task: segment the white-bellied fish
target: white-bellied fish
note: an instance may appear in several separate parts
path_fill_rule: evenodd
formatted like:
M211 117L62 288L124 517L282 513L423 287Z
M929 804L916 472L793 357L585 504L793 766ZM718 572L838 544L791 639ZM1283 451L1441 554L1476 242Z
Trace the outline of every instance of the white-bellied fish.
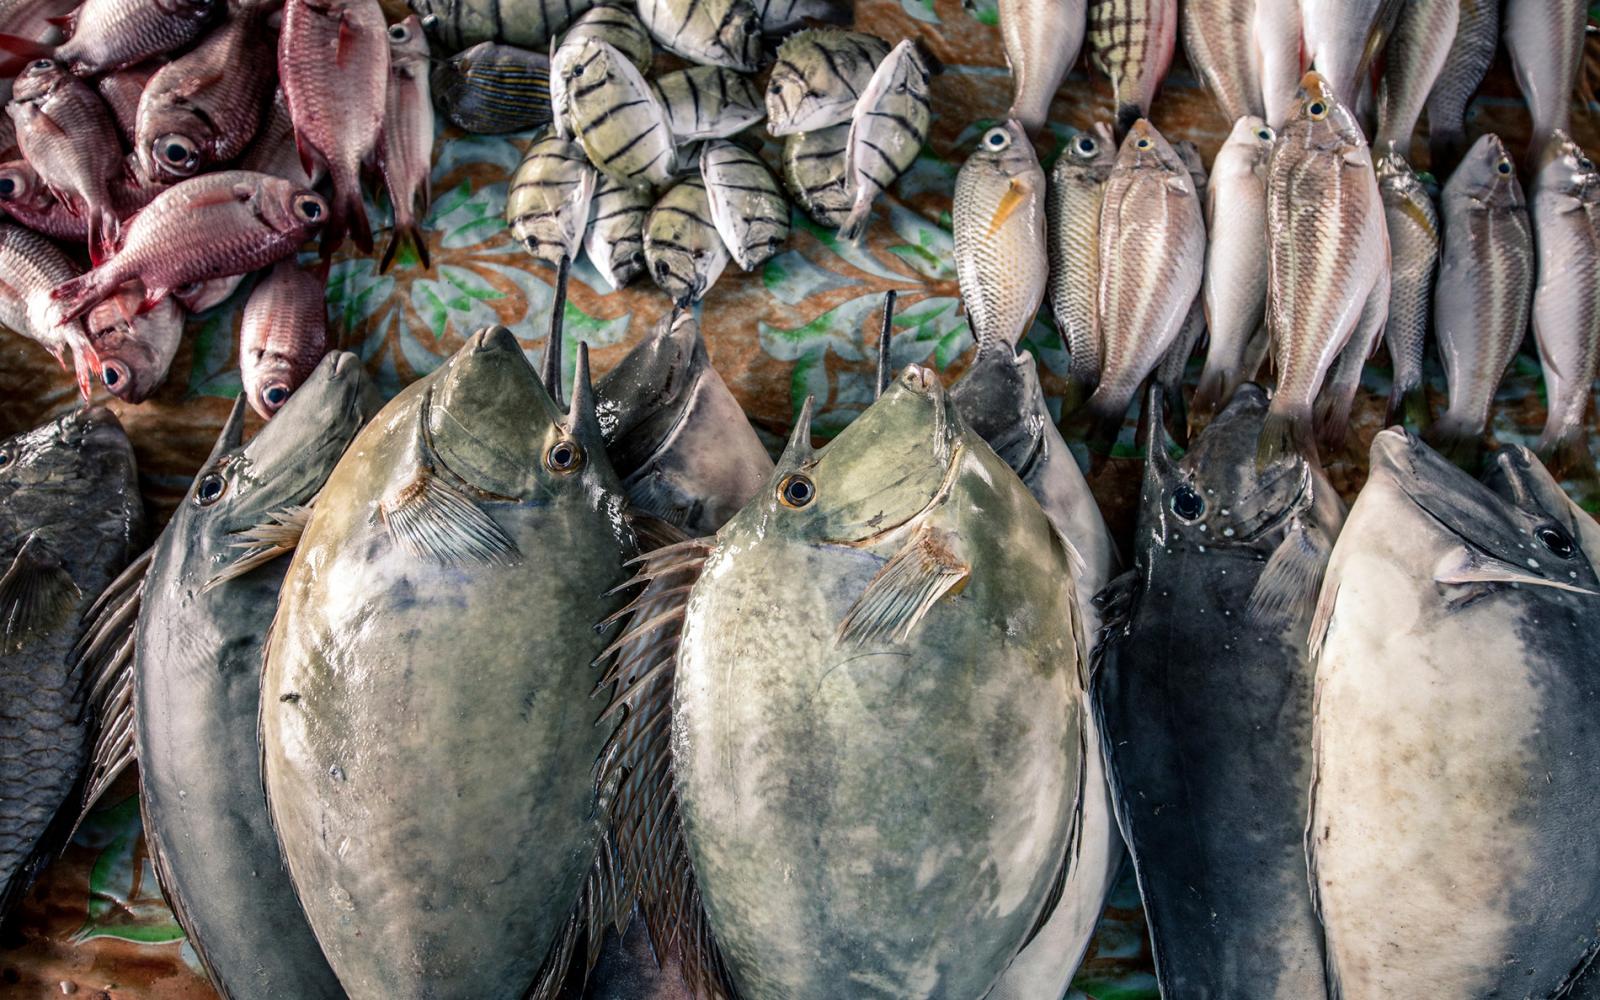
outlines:
M257 282L244 306L239 338L240 371L243 390L253 410L265 419L272 419L317 368L329 350L327 324L326 277L323 273L307 271L291 259L281 261Z
M1181 29L1186 55L1227 120L1235 122L1246 116L1261 118L1265 115L1254 32L1257 0L1187 0L1181 7Z
M1364 77L1378 53L1382 51L1401 9L1408 0L1301 0L1304 47L1310 67L1324 78L1332 92L1351 107L1355 107L1363 88Z
M760 92L752 78L725 67L694 66L659 76L654 82L659 97L667 112L669 126L676 141L681 144L696 140L728 138L762 120L766 111Z
M840 228L840 239L858 243L865 233L873 200L911 166L927 140L931 116L929 89L930 69L916 43L907 38L896 45L876 68L854 109L846 144L849 182L855 191L850 212Z
M718 140L704 144L700 156L700 170L707 192L712 221L732 257L742 270L750 271L776 254L788 236L790 228L790 208L778 182L757 155L733 143Z
M1012 101L1005 118L1020 122L1026 131L1033 133L1043 128L1056 92L1078 59L1087 28L1086 0L998 0L998 15L1001 38L1012 79Z
M752 73L760 66L762 31L761 16L749 0L637 0L639 19L663 48L687 60L704 65L715 65Z
M1502 22L1503 37L1517 81L1528 106L1532 121L1528 161L1537 168L1541 151L1556 131L1570 132L1571 110L1583 61L1589 6L1584 0L1507 0Z
M1056 326L1070 355L1067 396L1063 402L1063 415L1071 413L1088 397L1099 377L1101 357L1098 310L1100 216L1106 181L1118 154L1110 124L1103 122L1071 138L1051 169L1046 200L1047 243L1050 271L1048 291Z
M430 53L418 19L414 15L389 27L390 70L383 127L377 153L377 164L383 177L393 216L390 239L380 264L380 273L392 263L403 238L409 239L425 270L431 266L426 240L421 230L421 222L427 217L431 202L431 174L435 124L429 69Z
M823 28L802 30L784 39L776 51L776 62L769 77L765 101L768 120L767 131L775 137L811 132L850 121L856 103L878 66L890 51L887 43L875 36L839 29Z
M82 268L56 245L33 230L20 226L0 223L0 324L37 343L50 353L63 368L71 367L84 399L89 399L91 375L99 372L100 364L81 321L64 318L52 294L56 287L79 276Z
M1450 50L1428 97L1426 106L1428 122L1431 170L1438 176L1447 176L1466 151L1465 118L1467 107L1485 76L1498 48L1501 0L1461 0L1457 28Z
M563 259L574 260L583 241L598 180L597 172L576 143L549 132L531 143L509 183L505 216L513 235L534 257L554 264Z
M1008 358L1027 332L1045 296L1049 273L1045 213L1046 179L1022 123L1013 119L984 131L957 174L953 205L953 229L958 282L970 327L981 351L998 350Z
M644 250L647 270L658 286L678 304L683 305L699 300L716 282L729 260L729 252L713 222L711 204L704 180L696 170L663 193L649 212L644 229Z
M175 295L145 309L143 286L136 281L124 285L110 298L89 311L82 321L100 368L100 380L110 394L125 402L136 404L144 401L165 383L180 344L188 314Z
M1270 127L1277 129L1285 122L1294 105L1304 66L1302 59L1302 14L1300 0L1255 0L1252 28L1256 65L1256 76L1260 85L1264 118Z

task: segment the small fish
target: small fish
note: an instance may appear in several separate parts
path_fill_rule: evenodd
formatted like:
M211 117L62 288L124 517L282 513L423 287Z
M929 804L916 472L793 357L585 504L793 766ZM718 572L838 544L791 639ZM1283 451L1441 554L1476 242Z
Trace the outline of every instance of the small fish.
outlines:
M0 325L38 342L64 367L71 363L84 398L89 398L90 374L98 369L99 363L81 322L63 317L52 297L52 288L79 276L80 268L60 248L31 229L0 222Z
M649 194L601 175L592 198L590 216L584 238L584 252L601 277L614 289L621 289L645 270L644 237L645 220L655 201Z
M1312 68L1324 78L1329 89L1348 104L1354 102L1361 91L1360 85L1373 59L1383 48L1405 0L1301 0L1304 46Z
M55 239L83 244L89 242L90 220L76 206L60 201L26 159L0 163L0 207L19 222ZM124 171L113 177L109 186L113 207L119 218L126 219L141 209L164 189L163 185L139 182L135 171Z
M638 0L638 17L659 44L672 53L699 64L721 66L745 72L753 72L760 67L762 32L761 16L749 0Z
M1100 217L1106 182L1117 156L1110 123L1102 122L1072 138L1052 167L1046 200L1047 242L1050 270L1048 292L1057 328L1070 355L1067 392L1062 411L1064 415L1075 411L1089 395L1099 377L1102 351L1098 315Z
M112 395L130 404L141 403L164 384L181 341L187 313L175 298L165 299L141 313L145 289L136 281L120 287L113 296L89 311L83 321L90 341L101 364L101 381Z
M1582 68L1589 7L1583 0L1506 0L1502 23L1505 46L1510 54L1513 71L1533 119L1528 158L1536 166L1541 152L1556 131L1569 132L1574 95Z
M653 62L654 43L648 32L630 8L610 3L602 3L584 12L562 36L552 51L550 66L557 64L559 49L569 47L575 49L589 38L609 43L629 59L642 74L648 72ZM566 120L566 100L564 78L560 73L550 73L548 84L552 120L556 133L564 138L571 138L571 129Z
M293 126L282 90L277 90L254 139L239 161L238 169L274 175L306 188L314 187L321 180L323 172L319 165L312 164L309 174L295 143Z
M848 24L853 14L853 0L752 0L761 20L763 32L773 36L785 36L809 22L819 22L827 24Z
M782 156L783 180L790 193L805 212L820 225L835 229L843 225L855 200L854 189L849 169L847 147L850 124L841 124L812 132L791 134L785 137Z
M697 140L727 138L762 120L767 113L759 91L751 78L723 67L694 66L660 76L654 83L659 97L667 112L669 127L679 144Z
M79 277L59 284L51 295L61 303L63 316L74 319L111 295L118 286L137 278L145 285L147 306L190 283L262 269L294 254L305 240L322 227L329 215L328 204L312 190L300 189L280 178L241 171L223 171L192 178L167 188L130 222L118 252L110 260Z
M92 88L68 72L62 64L42 59L32 64L14 84L11 103L5 108L16 127L17 139L24 157L43 181L70 208L80 208L88 220L88 242L97 261L110 252L120 233L120 219L112 203L110 184L123 171L124 161L117 128L103 101Z
M1510 155L1497 135L1486 134L1477 141L1441 191L1443 240L1434 300L1434 323L1449 390L1449 409L1430 429L1430 436L1439 448L1461 460L1471 457L1486 426L1494 396L1507 367L1527 332L1536 271L1535 246L1527 204Z
M13 35L0 35L0 50L20 59L52 59L61 63L76 76L93 77L124 68L186 48L202 36L226 7L224 0L87 0L73 12L70 38L56 47Z
M334 188L327 218L321 220L325 259L349 235L361 253L371 254L373 242L360 187L359 171L376 151L384 115L389 71L389 45L383 12L377 0L286 0L278 53L280 80L303 160L325 169Z
M1005 117L1020 122L1027 132L1034 133L1043 128L1055 95L1066 76L1078 59L1087 25L1086 0L1002 0L998 5L999 28L1013 82L1011 105Z
M1266 113L1259 74L1260 62L1256 48L1256 0L1187 0L1180 8L1182 39L1190 65L1196 68L1203 82L1227 120L1235 122L1245 117L1263 118Z
M160 67L151 62L105 75L98 80L95 85L97 91L110 110L121 135L130 147L137 149L137 116L139 103L145 88Z
M1256 0L1252 24L1255 72L1261 91L1263 114L1268 126L1276 130L1282 127L1293 107L1303 70L1302 49L1301 0Z
M887 43L873 35L837 29L807 29L788 36L778 47L765 98L769 135L782 136L806 133L849 122L861 92L868 84L874 71L890 51Z
M1179 29L1177 0L1091 0L1088 11L1088 37L1091 63L1110 79L1116 112L1115 133L1119 138L1130 129L1135 120L1148 115L1156 93L1170 66Z
M448 52L458 52L482 42L498 42L538 51L546 51L551 43L574 19L592 6L592 0L539 0L523 3L504 3L499 0L408 0L409 8L418 15L426 31Z
M494 42L482 42L453 56L439 64L432 86L447 118L466 131L478 134L496 134L524 131L548 123L551 119L551 63L546 56L538 52Z
M12 0L0 6L0 36L8 36L38 42L42 46L55 46L65 39L60 26L79 5L79 0ZM21 71L26 60L39 57L31 52L28 56L0 56L0 77L11 78Z
M927 140L930 122L929 67L915 43L907 38L896 45L875 70L854 109L846 144L849 180L855 191L850 212L840 228L839 237L848 242L859 242L865 233L874 199L912 165Z
M1532 323L1541 359L1548 403L1547 420L1536 447L1542 456L1565 473L1592 471L1594 464L1589 452L1587 418L1595 378L1600 366L1600 173L1592 159L1563 132L1557 130L1546 145L1543 164L1533 186L1532 212L1537 282L1533 292Z
M580 145L596 168L618 182L641 189L660 188L672 182L676 167L676 149L666 110L654 88L624 54L606 42L590 38L576 47L559 49L551 72L561 75L566 99L565 115Z
M1437 176L1448 176L1467 149L1464 121L1467 108L1492 63L1499 44L1501 0L1459 0L1460 4L1457 29L1450 50L1427 99L1427 113L1432 169Z
M413 15L389 28L390 68L384 123L376 156L394 215L390 240L380 265L380 273L389 269L403 237L408 237L425 270L431 266L426 240L421 230L421 223L428 215L431 199L430 179L435 127L434 109L430 91L429 50L418 19Z
M1003 356L1010 356L1030 327L1045 295L1049 272L1045 214L1046 187L1044 174L1021 122L1012 120L985 131L957 174L953 206L954 251L958 281L967 317L981 353L998 349Z
M778 182L757 155L733 143L717 140L704 144L700 156L700 172L706 186L712 221L734 261L745 271L750 271L776 254L788 236L790 228L790 209Z
M575 259L583 240L597 181L597 174L577 144L551 133L532 142L509 183L505 216L513 235L535 258L553 263Z
M293 259L281 261L256 284L244 308L239 337L240 368L244 392L252 409L264 419L271 419L318 366L329 348L326 325L325 279L300 267Z
M1433 293L1442 240L1441 222L1432 196L1394 144L1376 166L1391 251L1391 287L1388 317L1383 331L1394 370L1386 423L1399 423L1405 397L1421 388L1424 345L1433 313Z
M199 280L173 290L172 295L190 314L199 314L214 308L229 299L242 283L246 275L240 274Z
M1413 133L1435 83L1451 52L1464 0L1413 0L1403 6L1393 33L1384 50L1384 71L1378 86L1377 103L1378 126L1374 143L1378 149L1392 148L1401 156L1410 157Z
M704 179L697 173L681 180L662 195L648 214L644 235L644 250L648 270L658 286L681 305L699 300L715 283L728 262L729 252L711 219L711 206Z

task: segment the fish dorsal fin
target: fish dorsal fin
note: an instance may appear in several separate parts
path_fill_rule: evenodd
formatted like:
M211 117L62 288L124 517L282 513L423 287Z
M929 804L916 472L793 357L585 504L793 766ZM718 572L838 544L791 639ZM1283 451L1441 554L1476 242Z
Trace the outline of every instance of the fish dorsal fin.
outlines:
M809 464L813 459L815 453L811 443L811 428L815 402L815 396L808 396L803 404L794 424L784 450L776 464L776 468L781 471L789 471Z
M303 505L290 505L281 509L267 512L260 523L234 533L232 547L241 551L237 558L208 580L202 588L202 593L208 592L220 585L237 578L294 550L308 522L315 502L315 498Z
M862 646L876 642L904 642L942 596L960 591L970 576L971 568L962 557L959 536L924 521L912 534L904 546L884 564L840 622L835 638L839 645Z
M560 258L554 289L541 375L544 386L557 408L562 406L562 359L564 328L564 317L571 262L568 256L564 255Z
M574 371L571 397L566 419L566 430L582 442L597 443L603 440L601 429L598 422L596 399L591 380L588 347L586 341L578 344Z
M885 293L883 317L878 346L875 399L880 398L887 390L892 379L891 348L894 310L897 294L893 288Z
M394 543L412 557L451 566L474 564L489 565L509 565L520 556L516 544L478 504L450 485L443 482L431 469L423 468L391 497L379 503L379 517Z
M0 654L14 653L27 646L32 638L64 624L82 594L54 551L35 533L27 538L0 579Z

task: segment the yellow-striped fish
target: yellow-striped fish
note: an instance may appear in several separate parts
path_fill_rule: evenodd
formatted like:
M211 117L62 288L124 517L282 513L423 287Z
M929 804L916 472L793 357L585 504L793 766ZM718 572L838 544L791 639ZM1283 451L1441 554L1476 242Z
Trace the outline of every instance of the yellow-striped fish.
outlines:
M836 229L842 226L854 201L854 188L849 175L846 145L850 128L849 124L842 124L811 132L791 134L785 138L782 156L783 179L790 193L805 212L820 225Z
M592 200L588 228L584 238L584 251L590 262L612 289L620 289L645 270L644 239L645 220L654 202L649 194L601 175Z
M874 71L889 52L889 44L872 35L835 29L810 29L788 36L777 49L776 61L768 82L766 101L769 134L785 136L849 122L860 93L869 83Z
M483 42L453 56L439 66L432 82L434 91L448 119L466 131L481 134L497 134L529 130L550 121L550 62L543 54L493 42Z
M1177 0L1092 0L1088 15L1088 33L1092 64L1110 79L1116 108L1116 133L1120 138L1137 119L1148 115L1156 92L1170 65L1178 31Z
M753 73L760 65L762 33L761 15L748 0L638 0L638 12L641 20L659 44L675 54L698 64L722 66Z
M685 178L664 193L650 213L646 223L644 245L647 267L655 282L679 304L686 305L701 298L717 280L728 262L729 254L712 220L708 194L703 180L697 173Z
M654 44L649 34L632 10L612 3L602 3L583 13L560 39L552 42L551 64L555 66L561 49L568 48L575 50L588 38L606 42L628 57L641 73L648 72L653 61ZM571 137L564 110L566 98L562 76L552 72L549 83L553 125L558 135Z
M766 115L760 93L751 78L724 67L710 66L694 66L660 76L654 83L667 113L669 126L675 138L680 142L729 137L760 121Z
M505 217L515 238L537 259L558 263L562 258L573 259L583 239L598 176L578 145L551 133L533 142L510 180Z
M654 88L624 54L606 42L590 38L574 48L559 48L553 70L562 76L566 100L565 113L577 139L596 168L618 182L638 188L662 187L671 182L676 165L675 144L665 110Z
M773 256L788 237L790 226L790 210L777 181L754 153L732 143L719 140L705 143L700 156L701 175L707 190L713 224L733 258L743 270L749 271Z
M855 188L852 206L838 234L847 241L859 241L866 229L873 200L911 166L926 141L930 122L929 67L913 41L905 38L880 63L855 106L846 146L849 177Z

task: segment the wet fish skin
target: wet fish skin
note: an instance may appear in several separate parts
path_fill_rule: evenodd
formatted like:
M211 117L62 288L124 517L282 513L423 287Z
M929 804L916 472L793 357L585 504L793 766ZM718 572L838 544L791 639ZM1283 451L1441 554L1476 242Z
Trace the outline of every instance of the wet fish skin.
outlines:
M494 0L408 0L408 5L420 18L426 31L448 52L458 52L482 42L498 42L538 51L545 51L553 39L576 18L593 6L592 0L538 0L532 3L505 4Z
M1087 27L1087 9L1085 0L1002 0L998 5L1000 32L1013 82L1012 102L1005 118L1020 121L1026 132L1035 133L1044 127L1054 95L1079 57Z
M145 289L137 282L129 282L89 312L83 320L90 341L101 365L101 381L110 393L126 403L141 403L164 384L181 341L187 313L175 298L165 299L141 313Z
M1387 420L1391 424L1399 422L1404 397L1421 388L1424 345L1433 314L1433 293L1442 242L1441 220L1431 195L1395 145L1391 145L1376 167L1391 252L1391 286L1388 317L1383 331L1394 370Z
M1313 887L1326 933L1329 966L1345 997L1425 995L1450 1000L1494 996L1559 996L1594 951L1600 877L1582 839L1598 818L1588 788L1600 757L1600 725L1593 710L1591 629L1600 622L1593 524L1526 450L1513 446L1497 453L1488 489L1410 435L1390 428L1373 441L1371 471L1335 548L1319 605L1312 811L1307 827Z
M953 225L957 276L962 298L980 353L996 350L1009 357L1033 322L1046 293L1049 271L1045 215L1046 179L1021 121L1009 120L984 132L958 172L953 205Z
M1102 348L1099 333L1098 305L1100 216L1105 184L1117 156L1110 123L1102 122L1072 138L1051 169L1046 200L1047 234L1050 268L1048 291L1055 322L1070 355L1068 399L1063 402L1063 415L1068 414L1088 396L1099 377Z
M784 35L811 22L819 22L829 24L848 24L853 16L853 0L755 0L755 5L762 24L762 30L769 35Z
M1467 107L1492 63L1499 44L1501 0L1461 0L1457 30L1450 49L1427 100L1431 161L1434 171L1444 177L1459 162L1467 147L1464 121Z
M31 229L0 222L0 324L37 342L47 350L64 366L71 362L86 399L89 373L98 366L98 361L81 323L63 318L51 295L54 287L79 275L81 269L58 247Z
M850 176L847 149L850 126L842 123L816 132L791 134L785 138L783 149L783 180L790 193L805 212L820 225L836 229L843 225L855 200L854 185Z
M645 270L644 237L645 220L655 201L649 195L600 175L591 203L591 212L584 238L584 251L593 266L613 289L624 287Z
M759 68L761 57L762 25L761 16L748 0L640 0L637 5L640 20L662 47L683 58L699 64L721 66L745 72L753 72Z
M425 270L431 266L427 244L420 227L431 207L431 174L435 121L429 74L430 51L418 18L413 15L389 28L390 72L382 131L376 157L393 213L392 233L379 272L388 270L403 237L407 234Z
M745 271L750 271L775 255L788 237L790 226L790 210L779 184L759 157L742 147L725 141L717 140L704 144L700 156L701 175L706 185L712 221L734 261Z
M1303 70L1301 9L1299 0L1256 0L1252 24L1252 37L1254 41L1256 74L1261 90L1263 115L1268 125L1276 130L1283 125L1293 107Z
M1406 0L1301 0L1304 45L1312 69L1324 78L1332 92L1347 103L1355 101L1360 91L1359 84L1374 55L1382 49Z
M777 49L776 61L769 78L765 100L768 133L776 137L807 133L849 122L861 91L868 85L875 69L889 53L889 44L875 36L841 29L812 28L787 36Z
M110 110L119 132L130 147L137 148L136 138L138 105L145 88L160 67L147 63L105 75L96 82L95 88Z
M1191 0L1181 5L1181 25L1184 48L1191 66L1195 67L1226 119L1236 122L1246 116L1262 118L1265 114L1255 43L1256 0Z
M222 0L86 0L74 13L74 27L70 37L51 52L29 52L31 58L49 55L65 65L75 75L89 77L124 68L185 48L198 39L222 13L226 5Z
M505 214L513 235L535 258L557 264L562 258L575 259L584 237L598 176L579 146L552 133L548 133L532 143L510 181Z
M644 234L644 250L647 270L660 288L681 305L699 300L716 282L729 260L729 253L711 218L712 211L704 179L697 173L685 178L662 194L647 217Z
M1474 145L1440 193L1444 235L1434 300L1434 323L1449 390L1449 408L1430 430L1430 437L1442 449L1457 456L1473 448L1485 428L1496 389L1527 330L1536 265L1528 208L1510 154L1497 136L1486 133Z
M1373 141L1377 148L1384 149L1392 143L1401 155L1410 157L1413 134L1434 85L1450 54L1461 14L1462 0L1420 0L1403 5L1394 31L1385 48L1385 71L1379 82L1377 101L1378 130Z
M447 118L464 130L478 134L499 134L523 131L545 124L551 120L552 71L550 61L543 53L494 42L482 42L451 57L439 65L432 85Z
M1532 298L1532 327L1539 347L1548 403L1547 421L1535 448L1546 461L1561 472L1583 472L1591 467L1586 422L1594 380L1600 365L1600 174L1591 158L1563 132L1555 131L1545 148L1544 163L1535 181L1531 206L1537 279Z
M1502 17L1503 37L1518 85L1527 102L1533 120L1528 153L1529 163L1538 166L1541 152L1556 131L1570 132L1571 106L1582 66L1589 7L1580 0L1507 0Z
M629 59L642 74L648 72L653 62L655 42L630 8L610 3L602 3L584 12L561 37L552 52L551 64L556 63L557 53L563 47L577 48L584 41L592 38L610 44ZM557 134L569 139L572 133L565 114L566 101L564 78L560 73L550 73L548 81L552 123Z
M0 164L0 205L8 215L29 228L58 240L86 244L89 237L89 221L84 215L58 200L27 160L18 159ZM150 202L163 189L162 185L141 182L127 173L112 179L109 190L115 212L126 219Z
M325 280L289 259L281 261L257 283L244 307L240 333L240 366L243 389L252 409L264 419L272 419L316 369L329 349L326 325Z
M70 15L79 4L76 0L15 0L0 7L0 35L37 42L43 45L58 45L64 38L62 30L52 21ZM15 55L0 58L0 73L14 77L21 68L21 60L31 57L31 56Z
M927 140L931 117L928 82L931 71L913 40L906 39L897 44L878 66L855 106L846 144L848 175L856 193L848 215L840 228L839 237L847 241L859 242L865 232L873 199L909 168Z
M17 139L24 157L51 190L74 200L88 219L89 244L97 261L114 245L120 230L120 220L113 206L110 191L111 180L122 172L124 165L119 136L109 110L92 87L70 74L62 64L42 59L30 65L13 85L12 101L5 108L16 127Z
M598 39L587 39L575 48L562 47L550 72L561 76L567 97L565 113L577 140L595 168L617 181L644 191L671 184L676 170L676 148L666 111L656 91L621 51Z
M663 75L653 81L660 99L667 112L669 128L679 144L696 140L729 138L763 119L766 111L760 92L751 78L723 67L694 66Z
M309 174L295 145L293 127L281 88L275 92L273 101L267 110L254 140L239 161L238 169L278 176L304 188L314 187L323 177L321 166L313 165Z
M1136 120L1148 115L1156 93L1170 65L1179 29L1177 0L1091 0L1088 10L1088 37L1091 63L1110 79L1116 112L1115 133L1119 138L1126 134Z

